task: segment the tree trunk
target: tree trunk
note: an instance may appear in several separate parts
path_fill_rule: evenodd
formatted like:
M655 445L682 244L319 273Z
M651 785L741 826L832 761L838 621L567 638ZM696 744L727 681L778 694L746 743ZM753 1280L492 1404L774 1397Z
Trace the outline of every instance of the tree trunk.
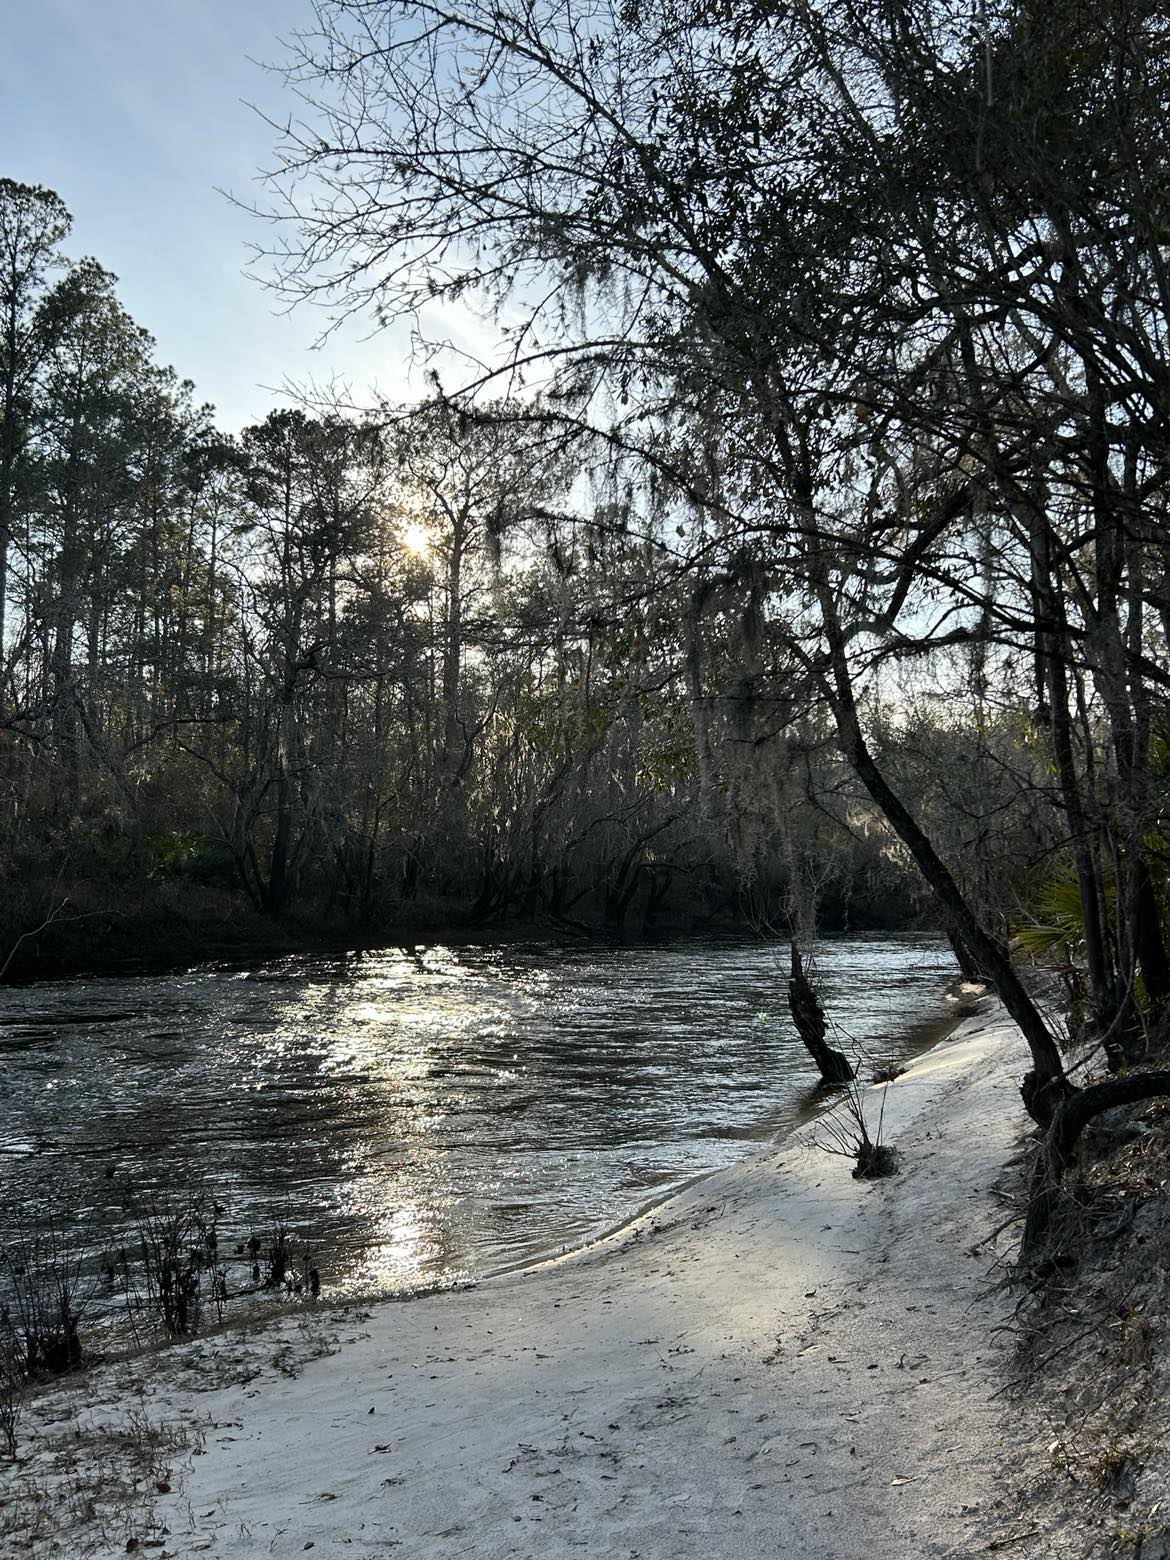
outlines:
M953 928L949 928L946 933L948 941L964 979L972 983L989 984L988 974L973 956L959 933Z
M1040 622L1049 626L1036 629L1036 653L1061 798L1068 824L1082 910L1083 941L1093 1017L1101 1028L1107 1028L1112 1020L1117 993L1109 950L1102 883L1095 845L1096 834L1078 773L1069 704L1068 668L1063 658L1068 652L1069 637L1063 601L1052 580L1051 535L1043 518L1031 518L1031 582Z
M793 1021L802 1040L817 1066L824 1083L837 1086L847 1084L855 1078L855 1070L844 1054L828 1045L826 1038L826 1016L816 991L805 972L798 947L795 942L791 946L791 971L788 983L788 1002Z
M265 899L265 909L270 914L279 915L287 905L289 888L288 873L292 820L292 778L289 771L291 749L290 732L292 721L291 703L285 703L281 710L278 743L276 784L277 800L276 822Z
M447 585L447 617L442 666L443 732L440 768L445 783L452 786L458 783L462 773L465 744L460 717L460 702L462 659L462 571L465 542L465 527L463 517L459 515L453 527Z
M854 697L843 633L831 589L824 579L818 581L818 598L830 656L831 678L826 687L843 752L868 792L908 850L958 936L981 967L1029 1046L1034 1068L1023 1080L1021 1092L1028 1113L1042 1126L1048 1126L1057 1107L1070 1090L1058 1046L1023 985L1006 948L978 920L954 878L920 826L886 780L866 745Z

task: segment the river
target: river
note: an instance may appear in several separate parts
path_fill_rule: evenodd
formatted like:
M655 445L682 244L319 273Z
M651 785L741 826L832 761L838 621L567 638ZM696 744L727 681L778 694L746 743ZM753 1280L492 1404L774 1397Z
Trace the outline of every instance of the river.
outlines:
M33 1223L48 1216L96 1248L127 1237L120 1201L126 1183L166 1201L199 1186L220 1206L223 1238L240 1242L278 1216L311 1242L327 1293L398 1292L472 1276L582 1242L693 1175L721 1167L807 1111L817 1079L786 1015L783 949L728 937L632 947L432 943L331 959L292 957L251 969L200 968L179 975L44 982L0 992L0 1044L5 1084L0 1111L0 1223ZM956 972L945 942L932 936L874 936L823 942L816 961L839 1044L859 1044L870 1065L900 1056L947 1015L945 988Z

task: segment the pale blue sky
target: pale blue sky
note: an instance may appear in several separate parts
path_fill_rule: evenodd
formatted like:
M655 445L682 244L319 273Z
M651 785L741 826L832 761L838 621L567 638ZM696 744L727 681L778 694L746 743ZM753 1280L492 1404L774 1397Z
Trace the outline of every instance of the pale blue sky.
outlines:
M363 343L352 327L318 353L310 350L323 318L305 310L284 318L275 299L244 275L248 240L265 239L264 228L217 193L217 185L246 200L257 196L256 169L271 160L273 133L246 104L251 101L278 119L296 106L279 81L252 61L280 59L280 40L310 18L309 0L0 0L0 174L55 189L75 216L70 253L91 254L120 277L119 296L134 318L159 340L159 356L195 382L198 395L217 404L220 425L229 431L260 418L278 397L260 387L344 375L362 402L372 381L392 400L407 394L405 331Z

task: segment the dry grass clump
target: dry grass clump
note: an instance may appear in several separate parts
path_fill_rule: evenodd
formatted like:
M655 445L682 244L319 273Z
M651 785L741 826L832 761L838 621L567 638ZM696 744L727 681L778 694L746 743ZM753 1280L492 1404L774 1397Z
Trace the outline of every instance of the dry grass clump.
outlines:
M99 1553L161 1550L168 1530L156 1507L160 1496L170 1494L178 1479L177 1465L202 1447L202 1432L190 1426L153 1419L141 1398L105 1420L76 1418L65 1430L42 1433L18 1461L11 1462L0 1479L0 1549L7 1555L58 1553L81 1559Z
M879 1179L896 1174L899 1167L899 1152L883 1140L886 1087L882 1087L880 1105L875 1117L866 1111L866 1089L855 1078L842 1089L839 1105L823 1118L815 1142L821 1150L853 1161L852 1178L860 1180Z

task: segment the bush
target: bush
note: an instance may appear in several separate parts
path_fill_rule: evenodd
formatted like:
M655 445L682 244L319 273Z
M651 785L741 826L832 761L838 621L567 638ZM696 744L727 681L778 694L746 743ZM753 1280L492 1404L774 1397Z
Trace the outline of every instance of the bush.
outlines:
M107 1267L108 1277L122 1279L129 1310L144 1309L160 1323L167 1336L188 1335L198 1330L204 1305L213 1303L219 1320L227 1297L227 1273L219 1261L218 1204L202 1189L166 1197L154 1192L139 1195L127 1181L123 1196L123 1211L132 1218L137 1238L130 1251L123 1247Z

